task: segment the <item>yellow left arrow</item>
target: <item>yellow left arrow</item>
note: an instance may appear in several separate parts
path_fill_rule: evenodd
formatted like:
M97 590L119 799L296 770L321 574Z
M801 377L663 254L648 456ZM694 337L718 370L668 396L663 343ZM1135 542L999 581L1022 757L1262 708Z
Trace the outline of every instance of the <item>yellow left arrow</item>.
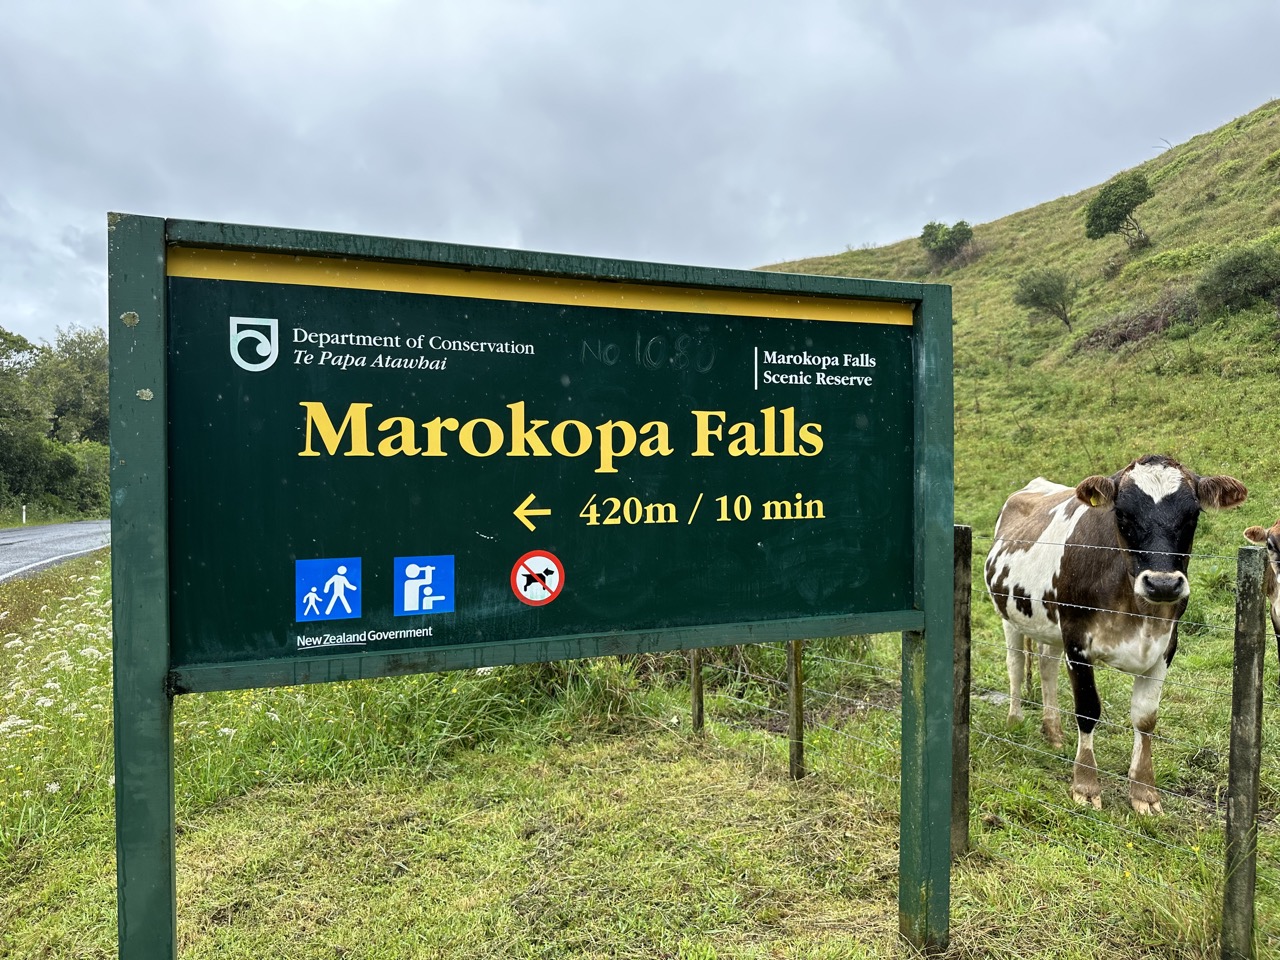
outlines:
M535 508L531 506L536 498L536 494L531 493L514 511L514 515L531 531L535 531L535 525L529 520L529 516L549 516L553 512L548 508Z

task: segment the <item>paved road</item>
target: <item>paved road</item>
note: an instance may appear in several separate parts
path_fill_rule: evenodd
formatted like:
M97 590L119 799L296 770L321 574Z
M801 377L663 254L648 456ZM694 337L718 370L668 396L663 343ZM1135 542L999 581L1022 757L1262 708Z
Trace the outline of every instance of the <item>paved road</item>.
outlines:
M100 520L37 526L30 526L0 529L0 582L22 574L31 573L60 561L85 554L110 543L110 521Z

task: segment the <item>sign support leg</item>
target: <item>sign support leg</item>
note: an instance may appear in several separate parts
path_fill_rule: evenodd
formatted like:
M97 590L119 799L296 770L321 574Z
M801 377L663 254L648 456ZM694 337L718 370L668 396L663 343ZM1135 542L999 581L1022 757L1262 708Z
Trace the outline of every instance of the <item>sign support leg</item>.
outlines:
M950 288L941 287L927 295L915 313L919 329L914 360L917 401L915 419L915 537L921 544L916 556L916 605L924 614L924 630L903 633L899 894L900 931L903 937L925 953L946 949L949 938L954 627L953 410Z
M172 703L165 686L169 669L169 631L166 342L165 333L165 227L162 219L111 215L108 221L112 529L114 712L119 957L123 960L165 960L177 957Z

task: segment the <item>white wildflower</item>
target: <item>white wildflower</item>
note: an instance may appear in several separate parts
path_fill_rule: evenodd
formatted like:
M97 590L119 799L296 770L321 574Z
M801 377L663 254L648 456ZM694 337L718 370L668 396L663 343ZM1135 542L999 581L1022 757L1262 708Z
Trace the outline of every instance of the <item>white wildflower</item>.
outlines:
M279 715L274 711L266 711L266 716L273 721L277 722L281 721Z
M14 715L11 715L0 721L0 734L10 734L10 731L20 731L30 726L32 721L22 717Z
M54 702L51 698L45 697L40 697L35 702L35 706L41 708L46 708L52 706Z
M4 649L8 650L13 649L19 649L24 647L24 644L21 638L15 638L17 639L10 640L4 644Z
M224 736L229 737L233 736L236 732L235 728L224 727L220 727L217 732L220 735Z
M94 661L102 659L104 655L100 650L95 647L90 646L86 646L79 651L81 656Z
M45 791L49 794L55 794L61 791L61 787L60 782L56 781L45 784Z
M43 684L43 689L55 691L56 692L61 690L61 686L57 681L51 680Z
M475 669L475 675L487 675L493 672L494 668L493 666L483 666Z

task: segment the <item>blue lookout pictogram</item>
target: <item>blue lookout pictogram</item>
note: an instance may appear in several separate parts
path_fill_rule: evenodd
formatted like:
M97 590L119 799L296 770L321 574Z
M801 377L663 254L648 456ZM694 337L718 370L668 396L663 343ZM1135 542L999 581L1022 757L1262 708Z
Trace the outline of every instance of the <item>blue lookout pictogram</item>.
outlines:
M398 557L394 559L394 614L398 616L452 612L454 608L454 555L439 555L438 556Z

